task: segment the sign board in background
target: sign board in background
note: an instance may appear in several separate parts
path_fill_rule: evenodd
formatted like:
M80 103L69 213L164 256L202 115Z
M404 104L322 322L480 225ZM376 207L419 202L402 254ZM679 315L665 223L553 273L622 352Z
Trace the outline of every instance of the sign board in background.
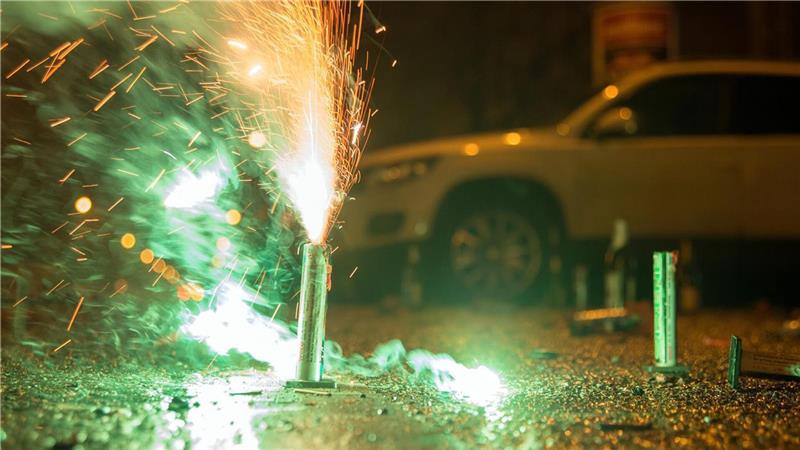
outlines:
M634 3L606 4L599 6L593 12L593 59L592 63L594 84L599 85L611 82L628 73L655 62L671 60L677 58L678 46L678 35L676 15L673 7L668 3Z

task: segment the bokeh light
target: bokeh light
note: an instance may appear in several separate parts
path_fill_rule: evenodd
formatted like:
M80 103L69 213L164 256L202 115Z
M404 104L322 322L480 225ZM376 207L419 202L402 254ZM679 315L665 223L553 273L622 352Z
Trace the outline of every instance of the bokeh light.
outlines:
M258 131L253 131L255 132L250 133L248 137L248 144L254 148L259 148L264 146L267 142L266 136L262 133Z
M79 213L83 214L89 212L92 207L92 202L90 198L86 196L81 196L75 201L74 206L75 210Z
M609 85L603 90L603 94L606 99L612 99L616 98L619 93L619 89L614 85Z
M148 248L147 248L141 251L139 256L140 260L143 264L151 264L155 257L153 251Z
M515 146L519 144L520 144L521 140L522 139L520 134L516 132L509 132L504 135L503 139L504 143L511 146Z
M464 146L463 150L463 154L469 156L476 156L479 152L480 150L478 144L474 143L468 143Z
M127 249L131 249L135 246L136 240L135 236L131 233L126 233L121 237L120 242L123 248Z
M226 211L226 222L231 225L236 225L240 223L241 219L241 213L237 210L233 209Z
M225 237L221 237L217 239L216 244L217 249L221 251L225 251L229 249L231 247L231 243L229 239Z

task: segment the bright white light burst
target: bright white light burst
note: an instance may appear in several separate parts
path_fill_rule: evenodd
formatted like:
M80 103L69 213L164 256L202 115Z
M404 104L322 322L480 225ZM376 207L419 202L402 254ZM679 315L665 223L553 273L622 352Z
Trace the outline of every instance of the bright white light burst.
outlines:
M164 202L165 206L172 208L190 208L199 204L204 201L212 198L219 192L223 185L223 181L217 173L213 171L206 171L197 176L192 172L185 170L175 186L167 196Z
M182 332L197 340L204 342L214 352L223 355L232 350L250 354L255 359L269 363L280 379L288 379L295 375L295 367L298 355L296 337L284 324L270 320L256 313L245 300L254 298L254 294L233 282L226 282L219 288L215 308L205 311L194 317L181 328Z
M297 209L301 220L310 240L314 243L321 243L324 238L324 234L328 224L330 207L333 196L333 174L329 166L323 166L321 162L313 158L309 158L304 160L294 161L295 165L288 164L283 173L290 197Z
M430 376L437 389L443 392L447 392L462 400L481 406L488 406L499 403L507 393L507 389L498 375L490 369L482 365L475 368L469 368L457 362L450 356L445 354L435 355L423 350L410 351L407 357L408 363L414 370L418 376Z

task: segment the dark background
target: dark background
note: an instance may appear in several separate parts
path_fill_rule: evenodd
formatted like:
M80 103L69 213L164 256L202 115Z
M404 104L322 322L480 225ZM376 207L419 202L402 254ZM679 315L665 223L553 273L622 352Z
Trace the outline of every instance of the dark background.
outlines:
M373 118L370 151L387 146L435 137L496 129L552 124L565 116L599 87L591 84L592 12L604 3L562 2L373 2L368 4L375 16L388 30L376 36L386 50L378 62L373 103L381 111ZM678 17L678 60L729 58L796 60L800 55L800 3L724 2L673 2ZM394 58L399 62L393 69L390 64Z

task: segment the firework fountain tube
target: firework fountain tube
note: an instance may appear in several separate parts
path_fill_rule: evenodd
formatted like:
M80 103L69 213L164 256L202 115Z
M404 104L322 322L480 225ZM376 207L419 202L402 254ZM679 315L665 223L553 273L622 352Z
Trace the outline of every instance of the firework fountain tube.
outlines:
M323 352L323 346L325 334L325 323L327 308L327 293L329 285L329 250L326 244L319 244L308 242L303 247L302 270L299 311L299 318L297 331L299 347L296 379L287 382L287 387L315 388L335 388L337 384L332 380L322 378L324 369Z
M654 337L655 365L646 367L649 371L681 376L688 374L688 368L677 363L677 306L675 282L675 275L678 258L678 251L662 251L653 253L653 282L654 296L653 300L654 320Z

